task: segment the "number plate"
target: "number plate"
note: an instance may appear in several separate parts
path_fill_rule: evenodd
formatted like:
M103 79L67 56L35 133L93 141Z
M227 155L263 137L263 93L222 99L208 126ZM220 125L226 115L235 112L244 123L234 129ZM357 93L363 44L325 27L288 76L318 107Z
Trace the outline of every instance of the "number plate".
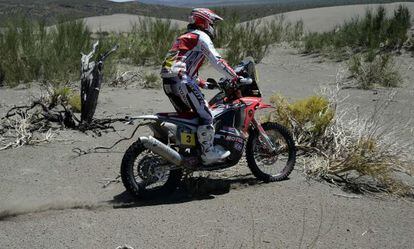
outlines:
M181 144L184 145L191 146L195 146L196 144L195 134L193 133L182 132L181 135Z

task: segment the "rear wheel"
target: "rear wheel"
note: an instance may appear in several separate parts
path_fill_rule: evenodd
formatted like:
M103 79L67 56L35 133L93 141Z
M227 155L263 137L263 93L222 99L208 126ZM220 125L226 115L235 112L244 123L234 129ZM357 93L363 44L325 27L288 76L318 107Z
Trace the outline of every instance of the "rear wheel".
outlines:
M139 140L130 146L124 155L121 167L121 175L122 181L127 191L136 197L146 199L171 194L176 189L182 178L182 169L174 169L174 165L168 162L159 156L153 153L144 147L142 143Z
M283 126L276 123L269 122L262 124L262 126L274 147L275 151L270 151L264 143L258 131L254 131L250 134L246 151L246 156L249 167L255 177L265 182L271 182L285 180L290 174L294 168L296 157L296 150L294 141L289 131Z

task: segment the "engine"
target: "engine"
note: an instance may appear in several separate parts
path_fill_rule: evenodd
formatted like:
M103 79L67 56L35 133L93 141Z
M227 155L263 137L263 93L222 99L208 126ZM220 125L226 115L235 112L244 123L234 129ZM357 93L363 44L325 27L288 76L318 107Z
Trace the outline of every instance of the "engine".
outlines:
M244 148L246 141L246 139L240 130L243 128L244 118L244 112L245 106L242 104L238 104L236 105L221 105L213 110L214 119L214 123L216 131L215 138L215 145L220 145L231 152L231 154L228 158L230 162L234 162L237 163L243 155Z

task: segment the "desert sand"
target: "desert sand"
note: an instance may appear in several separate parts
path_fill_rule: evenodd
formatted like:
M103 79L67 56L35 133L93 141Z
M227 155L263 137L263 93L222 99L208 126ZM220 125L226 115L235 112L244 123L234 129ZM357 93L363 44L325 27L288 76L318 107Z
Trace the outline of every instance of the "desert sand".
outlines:
M307 179L302 172L300 159L289 180L277 183L263 184L255 181L244 164L214 175L210 181L218 187L198 197L189 197L186 193L178 192L168 198L152 202L136 201L126 194L121 183L114 183L105 188L101 186L118 175L122 154L133 141L123 142L109 153L97 153L78 157L72 150L77 147L84 149L110 145L122 136L129 136L135 127L130 125L116 124L117 131L98 137L68 130L60 130L52 143L35 146L27 146L13 150L0 151L0 213L4 219L0 221L0 248L115 248L121 245L128 244L135 248L350 248L412 248L414 231L414 204L409 200L383 196L355 195L323 182ZM298 54L296 50L282 46L275 46L258 67L260 78L260 87L266 100L274 93L280 93L293 100L315 94L323 87L334 85L337 73L345 65ZM105 86L101 92L97 117L120 117L174 110L162 90L144 90L139 87L115 88ZM407 54L398 57L397 63L405 79L405 84L397 90L396 98L384 116L384 122L399 121L403 123L414 116L414 58ZM28 103L31 96L40 94L35 85L30 89L0 89L0 116L13 105ZM384 97L390 90L369 91L349 89L343 93L349 95L349 102L359 106L366 115L374 108L378 99ZM314 20L315 29L321 28L317 23L330 23L332 19L325 20L325 8L319 10L321 21ZM202 76L220 76L208 66L202 72ZM408 136L411 132L403 129L398 136ZM206 95L211 96L216 92L207 90ZM135 138L146 133L144 128ZM315 13L319 11L315 9L308 12ZM147 68L155 71L159 68Z
M303 20L305 29L306 31L315 32L322 32L332 30L334 27L354 18L359 16L363 16L368 9L375 10L380 4L363 4L357 5L340 6L320 8L301 10L297 11L287 12L283 14L274 15L262 18L263 22L269 21L274 19L283 15L287 21L295 22L299 20ZM394 10L398 5L402 4L408 7L408 8L412 14L414 11L414 3L406 2L402 2L398 3L382 4L385 8L388 14L392 14Z
M139 24L139 18L148 18L141 16L137 15L123 14L115 14L113 15L100 16L94 17L84 18L85 22L89 29L93 32L103 31L110 32L130 32L134 24ZM188 25L186 22L177 20L171 20L171 25L176 26L180 28L184 28Z

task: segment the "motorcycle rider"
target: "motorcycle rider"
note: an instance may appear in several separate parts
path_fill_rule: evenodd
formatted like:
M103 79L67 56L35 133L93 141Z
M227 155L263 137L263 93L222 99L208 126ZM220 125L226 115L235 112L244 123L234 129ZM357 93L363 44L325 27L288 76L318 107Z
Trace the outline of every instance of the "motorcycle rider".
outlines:
M200 119L200 125L197 130L197 137L202 149L202 159L205 166L221 160L229 156L231 153L213 145L215 132L213 124L213 118L206 101L199 87L213 89L214 85L201 79L198 75L199 69L203 64L206 57L214 68L222 73L227 78L235 82L239 79L235 72L220 55L216 50L212 41L215 37L215 32L214 25L223 19L212 11L205 8L194 8L189 18L189 24L186 33L178 37L164 60L161 71L161 76L163 79L163 87L166 94L169 98L175 109L179 113L195 111Z

